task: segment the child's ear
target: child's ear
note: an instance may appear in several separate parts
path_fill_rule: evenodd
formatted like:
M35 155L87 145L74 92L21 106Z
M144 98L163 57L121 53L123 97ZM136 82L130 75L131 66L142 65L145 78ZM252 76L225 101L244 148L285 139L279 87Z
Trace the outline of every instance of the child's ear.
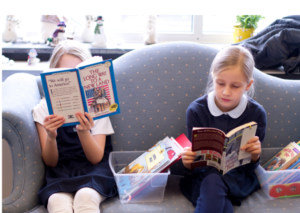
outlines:
M251 88L252 83L253 85L254 80L252 78L246 88L246 92L247 91Z

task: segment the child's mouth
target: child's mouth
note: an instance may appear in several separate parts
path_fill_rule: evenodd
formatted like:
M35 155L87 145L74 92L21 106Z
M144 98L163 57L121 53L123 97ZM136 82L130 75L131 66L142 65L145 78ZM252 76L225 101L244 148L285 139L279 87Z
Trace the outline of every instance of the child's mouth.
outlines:
M231 100L222 98L222 100L226 102L230 101Z

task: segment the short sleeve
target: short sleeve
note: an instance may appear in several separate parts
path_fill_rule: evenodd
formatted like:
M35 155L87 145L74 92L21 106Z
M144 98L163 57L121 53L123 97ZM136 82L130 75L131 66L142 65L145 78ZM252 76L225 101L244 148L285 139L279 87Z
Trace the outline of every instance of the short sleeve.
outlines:
M46 116L50 115L49 114L47 106L46 101L47 100L43 99L32 109L32 113L34 121L41 124L42 126L43 124L43 122Z
M111 122L109 117L104 117L106 118L99 119L94 121L94 127L92 127L91 132L92 135L102 134L109 135L113 134L114 132Z

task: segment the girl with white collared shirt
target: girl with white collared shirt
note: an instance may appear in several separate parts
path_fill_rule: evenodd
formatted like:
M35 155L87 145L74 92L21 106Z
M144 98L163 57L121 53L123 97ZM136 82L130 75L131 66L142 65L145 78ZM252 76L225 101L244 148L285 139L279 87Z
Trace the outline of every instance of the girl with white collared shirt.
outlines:
M212 64L210 74L210 79L208 83L206 94L192 102L188 107L186 116L187 122L187 135L191 141L192 127L212 127L220 129L226 133L235 128L246 123L253 121L257 122L258 126L256 136L249 140L247 144L241 148L251 154L251 163L236 168L230 171L223 176L214 167L201 167L191 170L191 164L196 157L196 153L191 151L191 148L186 148L182 156L183 163L186 169L185 177L180 181L180 187L183 194L192 202L195 207L195 212L233 213L233 205L241 205L241 201L256 190L260 188L259 183L254 171L259 164L259 160L261 151L261 143L265 139L266 123L266 113L262 106L251 98L254 92L253 85L253 77L254 61L250 52L245 48L238 46L230 46L220 51L215 58Z
M62 127L64 120L63 116L53 115L49 115L47 105L45 99L42 99L38 105L33 108L33 117L38 131L41 147L43 160L46 166L45 177L45 181L38 193L39 200L47 209L49 213L100 213L100 203L108 197L114 197L117 193L116 184L108 162L109 153L112 151L111 136L114 132L110 119L107 117L93 121L92 117L87 113L78 112L76 115L80 123L79 125ZM80 63L92 57L88 49L79 42L70 40L66 40L59 43L53 51L50 61L50 68L74 68Z

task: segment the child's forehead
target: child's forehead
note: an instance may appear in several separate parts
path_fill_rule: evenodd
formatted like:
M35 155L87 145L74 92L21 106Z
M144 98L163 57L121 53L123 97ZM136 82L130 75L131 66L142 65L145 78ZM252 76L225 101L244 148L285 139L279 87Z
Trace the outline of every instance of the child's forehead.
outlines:
M219 79L229 79L243 81L247 81L247 77L244 71L241 67L237 66L233 66L235 67L228 67L216 72L213 73L214 78Z

